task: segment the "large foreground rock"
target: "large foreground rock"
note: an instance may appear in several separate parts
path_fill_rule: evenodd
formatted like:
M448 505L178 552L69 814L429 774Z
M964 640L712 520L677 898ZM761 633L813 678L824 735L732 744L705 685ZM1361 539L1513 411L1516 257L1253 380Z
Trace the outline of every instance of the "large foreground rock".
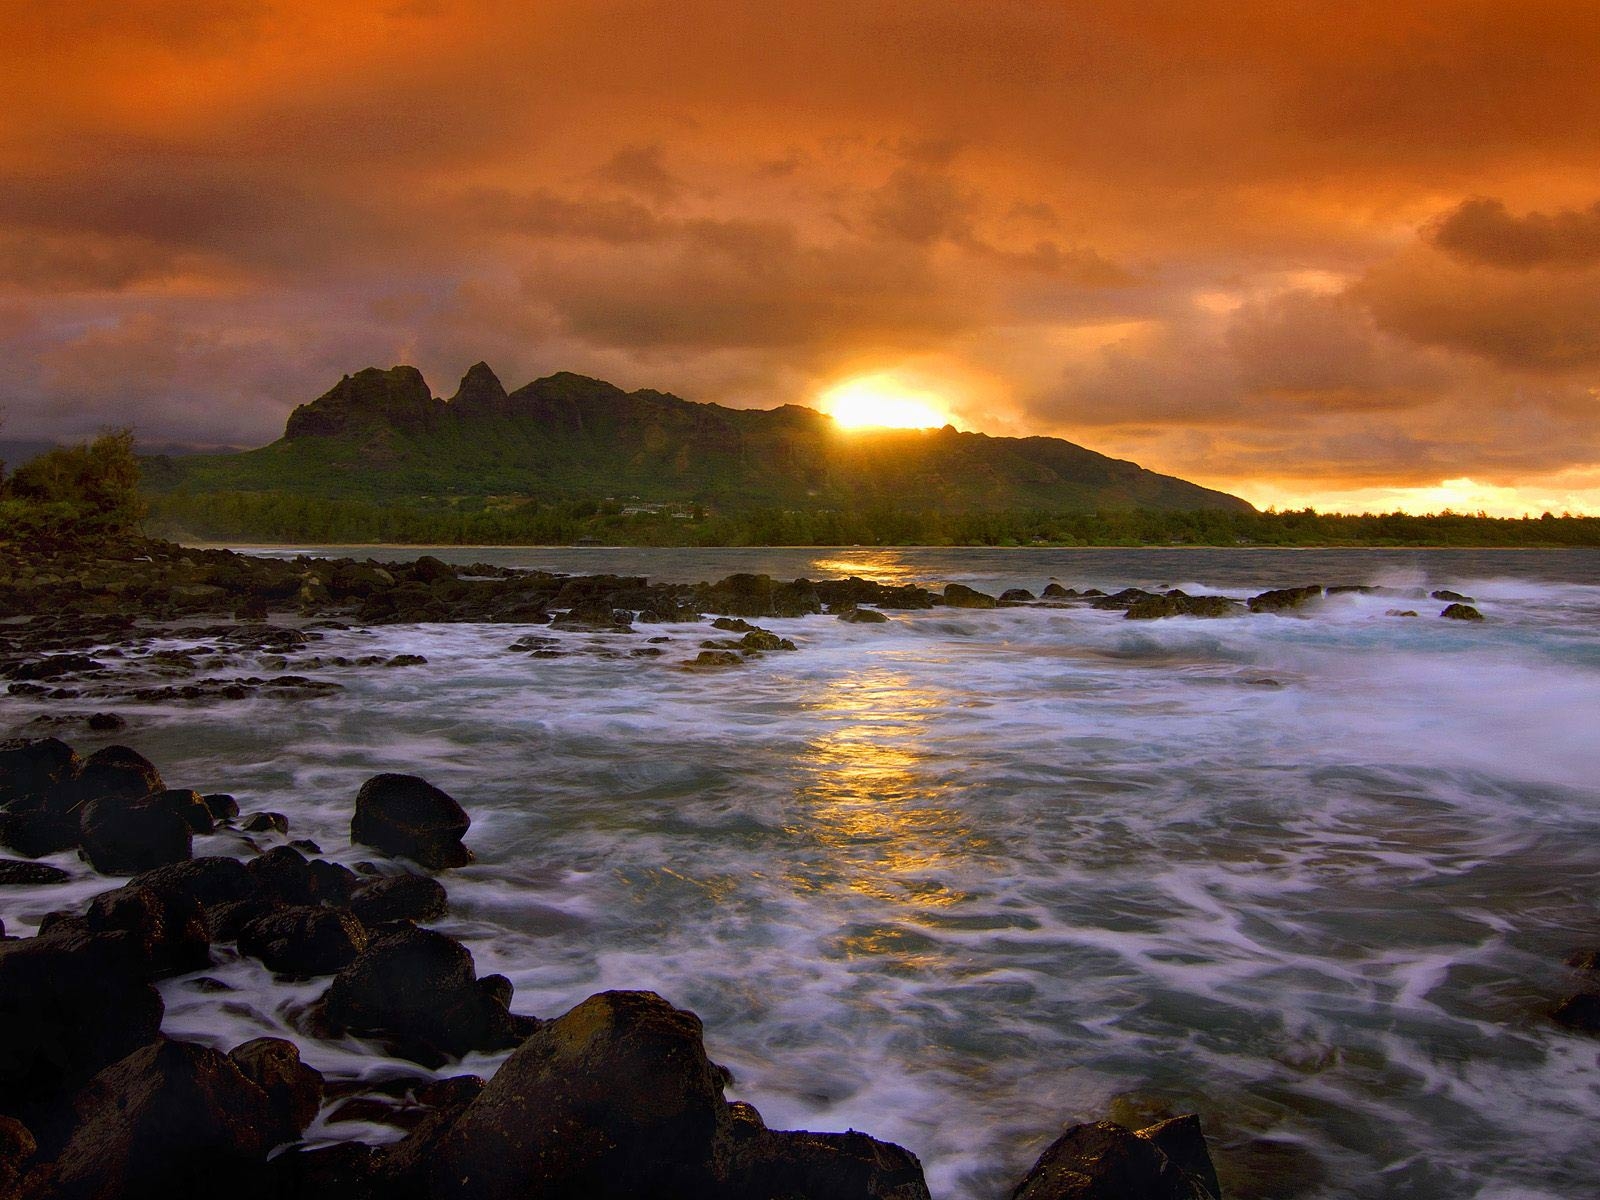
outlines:
M749 1105L729 1105L722 1096L726 1073L706 1058L699 1019L649 992L609 992L595 995L533 1034L510 1058L439 1143L432 1162L430 1196L443 1200L501 1200L533 1196L555 1200L613 1200L645 1196L663 1200L927 1200L920 1164L908 1152L858 1134L783 1133L767 1130Z
M1011 1194L1011 1200L1215 1200L1221 1193L1196 1116L1178 1117L1136 1132L1109 1122L1073 1125L1048 1147Z
M417 776L388 773L372 777L359 791L351 827L352 841L374 847L388 854L410 858L422 865L436 869L462 866L472 861L472 854L460 842L470 825L470 817L451 796Z
M31 1174L24 1188L33 1195L59 1200L89 1200L222 1195L239 1186L228 1181L242 1169L261 1162L283 1132L282 1118L265 1091L249 1080L230 1057L199 1044L164 1040L140 1049L98 1073L72 1101L76 1125L52 1163Z
M77 1088L100 1069L156 1038L164 1010L160 994L145 981L146 968L135 936L125 932L93 934L71 931L0 944L0 1111L18 1113L36 1101Z

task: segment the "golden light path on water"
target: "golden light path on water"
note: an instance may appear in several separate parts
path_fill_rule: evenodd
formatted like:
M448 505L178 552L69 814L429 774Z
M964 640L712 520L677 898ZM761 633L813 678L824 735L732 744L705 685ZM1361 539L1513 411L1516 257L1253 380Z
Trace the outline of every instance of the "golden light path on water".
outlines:
M889 669L831 680L822 696L806 707L829 718L832 728L810 744L805 779L798 792L808 824L786 830L792 836L812 838L829 850L829 876L790 873L789 882L802 892L842 888L894 907L893 919L852 928L840 938L839 947L847 956L887 958L900 970L933 965L932 943L896 922L918 923L918 913L957 905L970 897L949 881L988 845L950 804L930 747L936 745L935 724L944 700L933 692L917 688L909 677Z

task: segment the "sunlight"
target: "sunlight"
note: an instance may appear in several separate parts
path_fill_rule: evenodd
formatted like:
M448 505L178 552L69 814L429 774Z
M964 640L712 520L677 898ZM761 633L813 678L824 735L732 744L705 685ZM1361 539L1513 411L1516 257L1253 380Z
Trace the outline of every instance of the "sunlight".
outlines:
M819 398L820 407L844 429L883 428L923 429L939 427L950 422L950 414L940 397L933 393L906 385L889 373L852 378L827 390Z

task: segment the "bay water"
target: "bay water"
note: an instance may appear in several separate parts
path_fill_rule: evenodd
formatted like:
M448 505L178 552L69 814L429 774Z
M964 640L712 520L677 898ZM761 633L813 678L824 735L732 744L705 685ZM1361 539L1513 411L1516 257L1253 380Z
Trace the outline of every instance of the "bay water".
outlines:
M344 686L328 698L119 708L130 726L117 734L66 735L83 754L114 741L136 746L177 786L233 792L246 810L277 810L329 857L352 863L371 855L347 840L355 790L377 771L418 773L453 794L471 814L475 865L445 874L452 909L438 925L516 985L515 1010L553 1017L601 988L650 988L703 1017L710 1051L774 1128L861 1129L917 1152L937 1198L1000 1198L1066 1122L1200 1111L1230 1192L1238 1196L1564 1198L1594 1194L1600 1042L1552 1024L1548 1010L1587 982L1561 960L1600 939L1600 552L1432 551L451 548L428 551L448 560L692 582L742 572L1004 588L1166 586L1238 596L1303 583L1384 585L1403 595L1334 595L1292 614L1140 622L1088 607L893 612L887 625L850 625L827 615L758 622L799 645L720 672L684 670L710 626L638 625L636 634L555 633L544 627L430 624L330 631L308 654L425 656L425 666L303 672ZM166 1032L229 1046L262 1033L294 1037L309 1062L344 1083L421 1070L354 1042L315 1041L296 1022L327 981L287 984L218 948L223 994L168 980ZM106 886L68 855L73 884L0 897L10 933ZM323 1115L312 1137L384 1139L398 1131ZM1439 587L1473 596L1483 623L1440 620ZM11 734L48 709L38 699L0 697L0 717ZM423 551L321 547L315 553L401 559ZM526 633L553 637L555 657L510 650ZM197 840L196 853L243 852L227 834ZM439 1073L492 1072L497 1059L476 1055Z

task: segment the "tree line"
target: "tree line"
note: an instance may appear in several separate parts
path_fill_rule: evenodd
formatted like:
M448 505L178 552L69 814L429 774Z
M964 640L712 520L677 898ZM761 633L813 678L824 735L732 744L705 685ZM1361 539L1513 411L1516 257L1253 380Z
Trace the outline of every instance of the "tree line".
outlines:
M175 539L316 544L573 544L585 542L648 546L846 545L1279 546L1600 546L1600 518L1545 513L1538 517L1500 518L1476 514L1328 514L1309 509L1259 512L1123 510L1065 514L1038 510L958 513L879 507L850 511L764 508L740 512L624 512L618 502L588 500L497 502L480 497L400 504L312 497L284 492L176 492L150 496L149 531Z

